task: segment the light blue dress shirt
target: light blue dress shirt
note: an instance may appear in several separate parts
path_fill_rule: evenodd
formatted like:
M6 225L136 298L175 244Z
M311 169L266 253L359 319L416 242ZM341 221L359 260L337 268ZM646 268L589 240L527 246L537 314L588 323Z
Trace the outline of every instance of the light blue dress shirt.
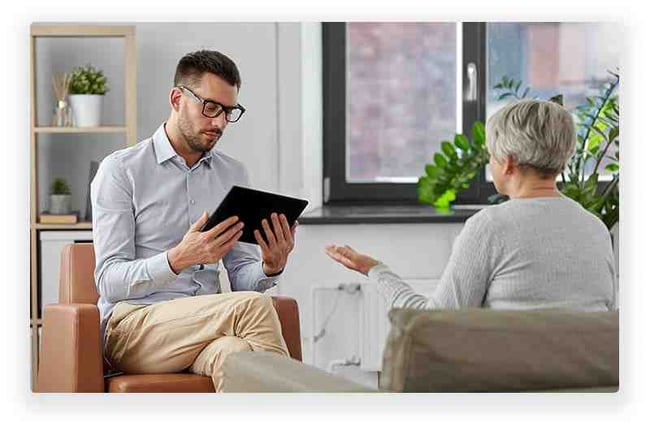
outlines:
M96 257L95 281L100 297L98 303L101 319L102 340L106 325L116 304L122 301L134 304L149 304L179 298L220 292L218 262L190 266L177 275L171 270L166 252L179 243L191 225L206 211L211 214L233 185L249 186L249 180L244 164L214 149L189 168L171 145L162 124L153 136L132 147L114 152L103 160L91 185L93 238ZM264 291L277 284L277 277L267 277L263 272L259 246L238 242L223 259L233 291Z

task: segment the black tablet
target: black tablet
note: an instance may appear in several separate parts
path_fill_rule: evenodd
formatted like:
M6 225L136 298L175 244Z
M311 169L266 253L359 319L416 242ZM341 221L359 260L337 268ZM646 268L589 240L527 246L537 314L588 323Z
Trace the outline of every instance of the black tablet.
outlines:
M233 186L221 203L209 218L205 225L199 230L202 232L207 231L222 221L232 216L238 216L240 221L244 223L243 233L239 241L257 244L253 232L257 228L265 239L264 231L261 225L263 218L271 223L271 214L274 212L279 215L284 213L291 227L307 206L308 201L239 186Z

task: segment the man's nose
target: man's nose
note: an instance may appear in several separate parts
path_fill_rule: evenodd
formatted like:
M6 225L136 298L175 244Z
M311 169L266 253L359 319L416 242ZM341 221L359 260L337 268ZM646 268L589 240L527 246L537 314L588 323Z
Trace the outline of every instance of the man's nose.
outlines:
M218 127L222 132L225 128L227 124L226 115L225 111L223 112L222 112L216 117L212 119L212 123L213 127Z

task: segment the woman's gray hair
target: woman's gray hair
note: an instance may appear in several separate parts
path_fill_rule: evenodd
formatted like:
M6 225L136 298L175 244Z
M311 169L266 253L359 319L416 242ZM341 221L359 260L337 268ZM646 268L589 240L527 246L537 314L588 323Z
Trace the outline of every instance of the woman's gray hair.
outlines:
M563 171L567 160L575 153L576 143L575 127L571 114L559 104L552 102L536 100L522 100L503 107L488 120L486 142L490 154L500 162L504 161L508 155L512 156L517 164L531 167L544 175L557 175Z

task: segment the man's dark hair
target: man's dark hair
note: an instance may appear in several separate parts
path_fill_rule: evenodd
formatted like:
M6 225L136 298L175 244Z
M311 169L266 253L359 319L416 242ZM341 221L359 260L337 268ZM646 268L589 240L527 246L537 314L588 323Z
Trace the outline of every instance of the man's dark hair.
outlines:
M205 73L211 73L217 75L231 85L236 86L239 91L241 83L241 81L238 69L235 63L229 58L218 51L204 50L194 52L190 53L181 58L177 66L174 78L174 86L187 85L191 86L197 84Z

